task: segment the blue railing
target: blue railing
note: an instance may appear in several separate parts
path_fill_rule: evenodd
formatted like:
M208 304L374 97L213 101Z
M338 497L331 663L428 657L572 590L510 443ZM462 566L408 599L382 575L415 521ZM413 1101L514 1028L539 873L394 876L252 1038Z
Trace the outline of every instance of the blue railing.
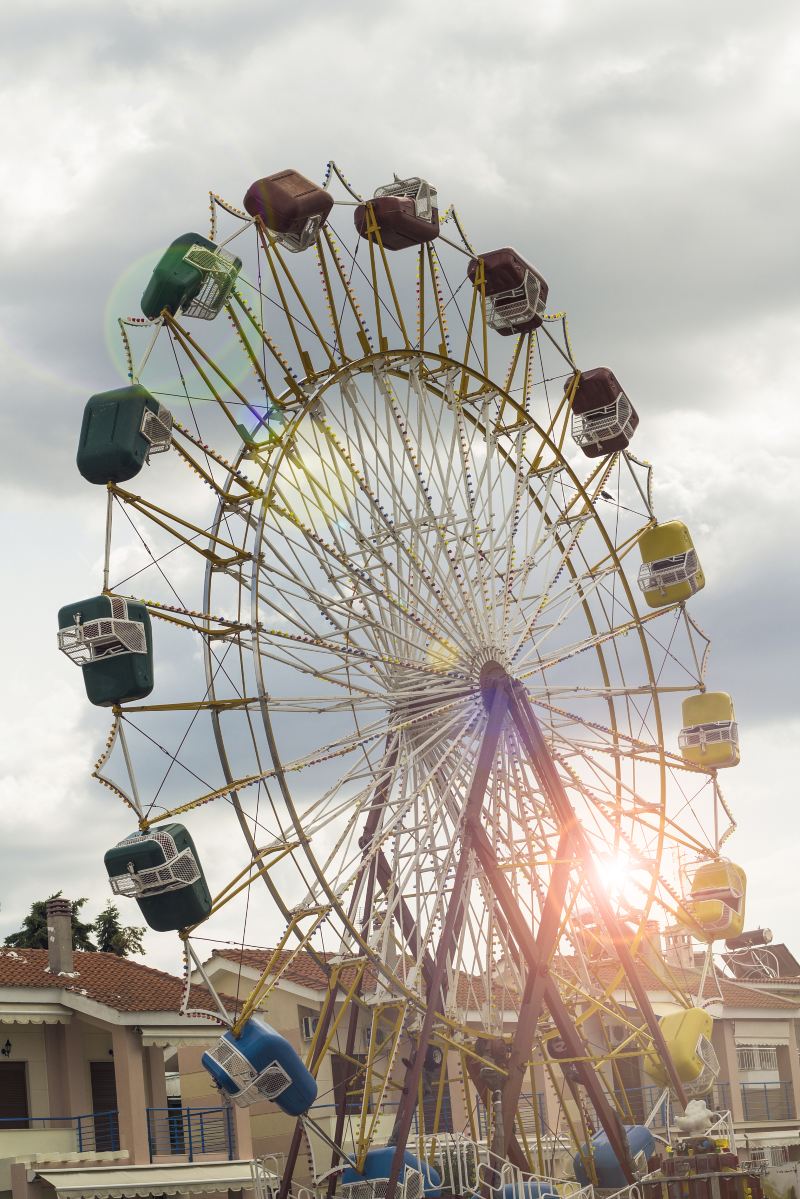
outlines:
M741 1095L744 1121L764 1121L794 1119L795 1115L794 1098L790 1082L777 1082L773 1083L741 1083Z
M204 1154L225 1155L229 1161L235 1159L235 1141L232 1109L228 1107L209 1107L187 1108L170 1107L166 1108L148 1108L146 1113L150 1157L176 1155L187 1157L190 1162Z
M75 1133L75 1147L78 1152L84 1153L118 1151L120 1147L118 1112L114 1110L75 1116L32 1117L14 1117L0 1119L0 1130L7 1129L39 1131L69 1129Z
M646 1085L617 1092L616 1100L624 1119L632 1117L635 1123L642 1123L649 1118L654 1107L663 1093L663 1088L656 1085ZM728 1083L720 1083L714 1085L710 1094L705 1097L709 1107L716 1111L730 1110L730 1088ZM665 1097L662 1101L654 1118L651 1122L652 1128L665 1129L670 1116L669 1107L669 1099Z
M656 1085L648 1085L640 1087L627 1088L623 1091L617 1091L615 1097L619 1108L625 1121L632 1117L634 1123L641 1124L648 1118L663 1092L663 1088ZM664 1098L652 1123L654 1127L665 1127L668 1116L668 1099Z

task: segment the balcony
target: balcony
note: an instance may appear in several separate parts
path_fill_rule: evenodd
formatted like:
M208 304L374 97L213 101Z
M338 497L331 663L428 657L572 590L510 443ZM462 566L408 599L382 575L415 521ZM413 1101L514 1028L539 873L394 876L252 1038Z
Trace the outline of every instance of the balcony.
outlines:
M84 1153L88 1154L120 1151L118 1114L116 1110L75 1116L35 1117L24 1116L0 1119L0 1157L15 1156L23 1152L39 1153L57 1151L61 1153Z
M641 1124L648 1120L653 1109L663 1094L663 1088L653 1085L634 1088L628 1088L624 1094L620 1092L616 1096L618 1106L625 1121L632 1117L634 1123ZM713 1086L711 1093L705 1098L710 1109L717 1112L730 1110L730 1088L728 1083L718 1083ZM669 1100L666 1096L661 1102L658 1111L650 1125L654 1130L664 1130L672 1114L668 1109Z
M233 1115L231 1107L209 1107L187 1108L147 1108L148 1140L151 1160L180 1158L192 1162L198 1159L234 1160L236 1156Z
M773 1082L769 1083L741 1083L741 1095L744 1121L764 1122L795 1119L795 1107L791 1084L787 1082Z
M71 1154L93 1154L118 1152L126 1147L121 1144L118 1113L114 1110L76 1116L34 1117L23 1116L0 1119L0 1159L36 1153ZM150 1160L236 1160L233 1110L225 1107L174 1108L146 1108L147 1128Z

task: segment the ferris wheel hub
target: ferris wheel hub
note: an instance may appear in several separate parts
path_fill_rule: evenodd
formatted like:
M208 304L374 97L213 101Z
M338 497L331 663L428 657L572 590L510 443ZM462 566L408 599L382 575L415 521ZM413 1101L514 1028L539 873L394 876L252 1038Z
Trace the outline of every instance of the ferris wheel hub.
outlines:
M479 683L484 704L488 711L498 689L507 685L509 681L509 676L506 670L498 661L491 659L482 666L479 678Z

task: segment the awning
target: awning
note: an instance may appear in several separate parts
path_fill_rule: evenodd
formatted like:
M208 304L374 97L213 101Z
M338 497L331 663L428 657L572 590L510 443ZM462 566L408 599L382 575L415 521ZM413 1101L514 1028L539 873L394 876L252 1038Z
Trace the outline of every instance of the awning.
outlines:
M15 1024L19 1025L36 1024L69 1024L72 1018L71 1012L48 1005L27 1005L23 1007L13 1004L0 1004L0 1024Z
M35 1177L49 1183L63 1199L121 1199L125 1197L170 1194L194 1194L252 1187L250 1161L230 1161L72 1169L49 1169L36 1173Z
M778 1020L765 1020L735 1019L734 1024L735 1042L740 1045L755 1045L760 1044L769 1045L788 1044L790 1037L790 1021L786 1019Z
M187 1029L177 1028L173 1031L143 1030L142 1037L142 1044L146 1047L172 1048L215 1044L224 1029L218 1025L205 1027L201 1026Z

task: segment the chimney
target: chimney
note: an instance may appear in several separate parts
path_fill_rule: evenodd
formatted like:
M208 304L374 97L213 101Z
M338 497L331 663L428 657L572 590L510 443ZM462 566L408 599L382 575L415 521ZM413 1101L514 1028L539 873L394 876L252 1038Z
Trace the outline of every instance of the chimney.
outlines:
M666 929L664 934L665 948L665 960L669 965L690 971L694 966L694 954L691 935L686 929L677 925Z
M46 909L48 933L48 955L50 972L54 974L69 974L73 972L72 917L71 901L61 898L52 898L47 901Z

